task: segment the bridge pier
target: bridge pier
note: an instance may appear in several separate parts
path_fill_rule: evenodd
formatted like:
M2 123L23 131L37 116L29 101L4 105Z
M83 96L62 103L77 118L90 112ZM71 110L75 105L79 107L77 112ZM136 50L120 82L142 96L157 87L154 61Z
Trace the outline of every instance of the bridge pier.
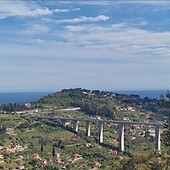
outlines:
M160 135L160 126L155 126L155 148L160 151L161 149Z
M63 120L62 118L61 123L63 127L66 127L66 120Z
M121 123L120 122L118 127L119 129L119 151L124 151L124 124Z
M99 143L103 143L103 129L104 123L103 122L99 122Z
M86 121L86 136L90 137L90 121Z
M73 123L73 130L76 132L78 132L78 125L79 121L78 120L74 120Z

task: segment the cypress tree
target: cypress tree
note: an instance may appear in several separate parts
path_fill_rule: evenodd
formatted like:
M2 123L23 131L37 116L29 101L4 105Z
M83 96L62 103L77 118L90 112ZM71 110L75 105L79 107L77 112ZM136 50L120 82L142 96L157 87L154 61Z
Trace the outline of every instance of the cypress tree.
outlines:
M53 145L52 155L54 158L55 154L55 146Z
M44 150L44 146L41 142L41 152L45 151Z

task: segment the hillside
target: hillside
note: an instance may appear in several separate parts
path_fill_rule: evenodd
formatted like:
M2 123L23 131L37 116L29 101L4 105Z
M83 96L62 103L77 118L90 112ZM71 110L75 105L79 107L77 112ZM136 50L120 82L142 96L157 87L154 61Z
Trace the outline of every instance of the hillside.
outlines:
M142 99L137 95L130 95L120 94L112 92L107 92L96 90L91 91L84 89L78 88L76 89L65 89L60 92L53 93L41 98L37 103L40 108L54 108L54 110L59 109L74 107L80 107L80 109L84 114L92 116L96 116L96 115L110 119L122 119L126 116L133 120L141 120L145 119L145 114L150 113L150 118L154 120L154 115L159 112L160 114L159 107L159 101L155 99L150 99L146 97L146 98Z
M56 93L50 94L40 99L38 102L39 105L48 106L54 106L59 109L62 108L76 107L80 107L81 111L85 112L86 114L95 116L96 115L103 116L107 117L112 118L114 117L115 107L118 106L110 97L109 99L109 92L101 92L97 90L93 91L78 88L76 89L66 89Z
M123 153L118 151L118 145L119 141L118 136L118 125L114 123L104 123L104 142L100 144L98 138L99 133L98 128L98 123L91 123L91 136L86 136L86 126L85 122L79 122L79 128L78 132L74 132L74 122L68 121L64 128L61 121L41 120L35 120L30 118L31 115L38 115L67 117L71 118L78 117L85 117L90 116L94 117L98 115L103 119L113 119L133 121L140 121L151 122L160 119L156 113L158 101L146 98L142 99L137 95L129 95L119 94L112 92L101 92L97 90L92 91L78 88L79 89L65 89L60 92L55 93L42 97L39 101L25 104L24 105L22 112L9 112L0 114L0 169L7 169L20 167L24 167L27 169L70 169L75 170L84 169L88 170L90 169L127 170L144 170L155 170L155 166L159 170L169 168L169 160L168 147L161 145L163 153L154 151L154 137L152 134L152 127L148 128L144 126L140 127L139 126L127 125L125 127L125 150ZM14 106L9 108L19 108L20 111L22 107L18 107L16 103Z

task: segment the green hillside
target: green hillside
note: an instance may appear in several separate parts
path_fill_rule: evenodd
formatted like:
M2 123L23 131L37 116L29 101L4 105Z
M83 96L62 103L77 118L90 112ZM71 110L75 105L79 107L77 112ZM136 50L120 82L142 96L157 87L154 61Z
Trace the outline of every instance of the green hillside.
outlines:
M88 170L92 169L101 170L166 170L170 169L170 163L169 146L166 146L162 141L161 146L161 151L154 151L155 146L154 139L149 130L154 130L145 126L140 127L131 125L125 125L125 152L119 152L118 147L119 140L118 137L118 126L114 123L104 123L104 139L103 143L99 144L99 123L91 123L91 136L86 137L86 126L85 122L79 122L78 129L78 133L73 130L74 122L68 121L64 128L61 121L45 120L35 120L29 117L33 115L51 116L68 117L72 118L79 117L85 117L90 116L94 117L98 115L103 119L113 119L133 121L154 121L160 119L161 121L161 115L158 116L155 111L158 109L158 101L150 99L142 99L137 95L129 95L119 94L112 92L105 92L96 90L92 91L78 88L76 89L65 89L60 92L53 93L43 97L39 101L29 103L27 107L24 103L20 104L1 105L0 124L0 169L10 169L22 166L26 169L35 169L39 170L44 169L49 169L54 170L58 169L79 170L83 169ZM161 133L161 140L164 140L163 136ZM23 110L18 112L17 111L23 108Z
M86 114L93 115L105 116L106 117L113 118L114 116L115 109L116 103L111 99L108 98L110 97L106 97L107 92L101 92L97 90L93 91L78 88L76 89L66 89L56 93L50 94L40 99L38 102L39 105L47 106L54 106L57 108L79 107L82 109L80 110L86 113Z

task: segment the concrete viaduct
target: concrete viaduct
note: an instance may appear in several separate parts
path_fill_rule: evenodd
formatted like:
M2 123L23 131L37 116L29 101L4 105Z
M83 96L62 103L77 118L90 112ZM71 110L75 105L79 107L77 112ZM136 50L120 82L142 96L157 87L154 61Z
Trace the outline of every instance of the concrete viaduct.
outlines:
M124 146L124 126L127 125L133 124L137 125L141 125L154 126L155 128L155 147L157 150L161 150L160 133L160 129L163 124L154 123L138 122L125 121L115 120L107 120L91 118L86 119L82 118L72 118L54 117L36 116L31 116L31 118L38 120L49 120L53 121L60 120L62 124L63 127L66 127L66 122L71 121L73 124L73 130L76 132L78 132L78 126L79 122L86 122L86 136L90 137L90 132L91 128L90 127L90 123L93 122L99 125L98 127L99 131L99 143L103 143L103 134L104 124L107 123L114 123L118 124L118 128L119 144L119 151L124 151L125 147Z

